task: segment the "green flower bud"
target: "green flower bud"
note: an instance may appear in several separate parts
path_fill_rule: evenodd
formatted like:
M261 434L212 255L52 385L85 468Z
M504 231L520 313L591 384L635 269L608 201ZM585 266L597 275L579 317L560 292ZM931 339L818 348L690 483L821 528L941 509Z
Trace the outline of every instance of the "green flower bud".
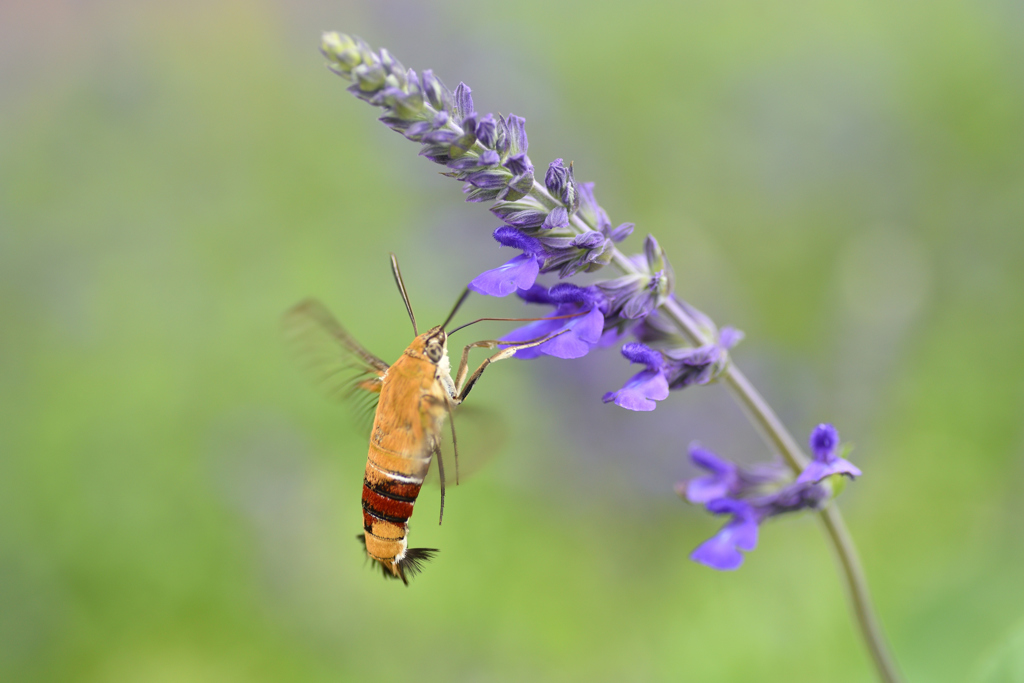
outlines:
M359 43L348 35L335 32L326 32L322 35L321 48L322 53L332 62L331 67L335 72L350 79L352 70L361 64L363 60Z
M384 69L376 60L372 63L362 63L352 69L352 75L354 79L358 84L361 91L366 92L375 92L381 89L384 85L386 75Z

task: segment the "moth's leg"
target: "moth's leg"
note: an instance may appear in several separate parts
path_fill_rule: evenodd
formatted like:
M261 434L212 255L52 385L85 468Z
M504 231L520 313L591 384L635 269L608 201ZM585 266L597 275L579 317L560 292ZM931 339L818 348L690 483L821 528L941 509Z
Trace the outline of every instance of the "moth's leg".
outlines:
M445 405L448 416L453 443L453 449L455 462L456 480L456 485L459 485L459 461L457 441L456 431L454 423L454 417L452 408L453 404L452 400L446 400Z
M439 525L441 525L443 519L443 515L445 498L445 477L442 456L438 440L434 440L433 447L433 452L437 460L440 488L441 495L440 502Z
M466 346L462 353L455 381L455 391L451 397L456 400L456 406L458 403L458 395L467 375L468 369L470 351L474 348L496 348L500 342L497 340L485 340L472 343Z
M512 357L518 350L540 345L567 331L565 328L557 333L537 339L521 342L515 342L511 343L492 340L481 341L467 346L464 351L459 371L457 384L460 388L458 396L453 399L457 405L465 400L474 385L488 366L492 363ZM494 348L499 344L507 347L484 360L474 373L468 379L463 386L461 381L464 377L468 366L468 355L471 348L475 347Z

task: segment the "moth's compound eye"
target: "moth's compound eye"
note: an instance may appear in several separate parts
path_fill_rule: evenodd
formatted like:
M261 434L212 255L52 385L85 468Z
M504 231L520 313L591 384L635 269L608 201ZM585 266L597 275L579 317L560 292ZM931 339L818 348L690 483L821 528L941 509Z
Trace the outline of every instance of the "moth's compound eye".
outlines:
M441 360L443 353L441 346L433 342L426 347L426 354L431 361L435 363L439 362Z

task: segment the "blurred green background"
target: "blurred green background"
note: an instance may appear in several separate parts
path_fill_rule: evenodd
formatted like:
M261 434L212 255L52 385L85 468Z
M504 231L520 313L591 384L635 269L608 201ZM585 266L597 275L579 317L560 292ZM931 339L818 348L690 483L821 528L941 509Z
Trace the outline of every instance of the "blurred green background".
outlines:
M902 2L580 2L84 2L0 3L0 679L7 681L864 681L873 678L822 533L813 516L773 523L738 573L717 573L687 561L688 552L720 524L672 494L693 439L731 458L764 459L759 440L719 386L683 392L642 416L599 403L632 372L613 349L580 361L508 362L492 369L472 398L504 416L508 437L487 468L450 494L444 527L434 525L438 492L425 490L413 522L412 543L443 551L408 590L365 566L356 540L365 440L342 413L308 386L280 344L279 315L303 296L316 295L374 352L390 361L409 343L409 324L388 272L386 254L398 252L421 324L439 322L466 280L504 260L488 234L498 223L407 143L374 120L379 113L347 94L317 52L320 30L346 30L394 52L406 65L472 84L478 110L525 115L536 167L563 156L596 190L614 222L636 221L632 251L650 231L668 248L683 297L748 335L734 355L801 440L818 421L834 421L866 474L842 499L896 654L911 681L1021 680L1024 613L1024 354L1024 9L1012 0ZM516 302L475 299L462 316L524 312Z

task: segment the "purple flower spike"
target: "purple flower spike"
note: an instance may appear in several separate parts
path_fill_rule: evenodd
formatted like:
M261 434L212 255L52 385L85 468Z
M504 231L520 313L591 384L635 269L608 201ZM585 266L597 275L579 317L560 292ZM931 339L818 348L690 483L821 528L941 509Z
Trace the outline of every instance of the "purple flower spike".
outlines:
M861 476L862 472L853 464L837 455L838 448L840 443L837 430L830 424L820 424L812 431L809 442L814 456L813 460L796 479L796 484L816 483L831 475L840 474L853 478Z
M713 453L700 447L692 443L689 450L691 460L699 467L711 473L686 481L684 487L685 496L690 503L702 504L737 493L740 486L740 477L738 468L734 463L721 459Z
M495 269L486 271L475 278L468 285L469 289L482 294L490 296L503 297L514 292L518 289L527 289L533 286L539 272L539 265L536 258L528 254L522 254Z
M601 399L606 403L612 402L621 407L636 411L653 411L657 405L655 401L663 400L668 397L669 391L668 381L663 372L665 364L662 354L642 344L634 342L624 345L621 353L632 363L642 363L646 365L646 369L630 378L620 390L606 393Z
M758 537L759 514L748 502L726 498L722 498L708 502L706 509L715 514L731 514L732 518L719 532L697 547L689 556L692 560L718 570L735 570L743 564L744 556L740 551L751 551L756 548Z

